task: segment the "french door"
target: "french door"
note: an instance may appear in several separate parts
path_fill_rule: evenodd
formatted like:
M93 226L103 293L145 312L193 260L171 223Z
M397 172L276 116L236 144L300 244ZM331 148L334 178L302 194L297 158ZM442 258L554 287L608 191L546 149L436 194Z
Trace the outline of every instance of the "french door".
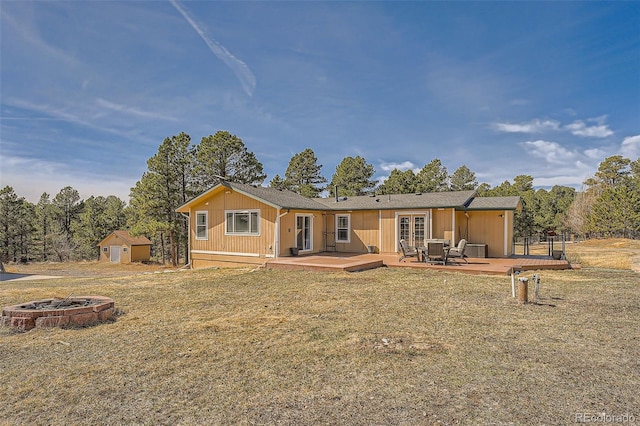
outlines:
M426 214L408 214L398 216L398 239L404 239L410 246L424 246L424 243L426 235Z
M296 215L296 246L299 250L303 251L307 250L308 251L312 250L313 246L312 242L313 228L313 215Z

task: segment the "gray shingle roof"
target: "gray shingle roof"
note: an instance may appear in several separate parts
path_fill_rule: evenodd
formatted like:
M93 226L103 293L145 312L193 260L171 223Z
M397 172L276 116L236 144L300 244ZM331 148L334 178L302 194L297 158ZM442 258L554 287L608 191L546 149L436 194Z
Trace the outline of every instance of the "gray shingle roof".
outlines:
M256 186L245 184L226 182L223 185L237 191L254 197L264 201L276 207L287 209L318 210L326 210L326 206L318 202L314 199L307 198L291 191L285 190L280 190L269 187Z
M468 207L468 210L516 210L520 205L520 196L507 196L505 197L475 197Z
M418 193L416 194L399 194L368 196L342 197L336 202L335 198L330 198L318 199L318 201L330 209L335 210L376 210L397 209L420 208L449 208L454 207L458 208L465 207L473 198L475 191L457 191L453 192Z
M340 197L337 202L335 198L319 198L311 199L300 195L291 191L231 182L221 182L182 206L177 210L182 210L187 206L197 200L206 198L207 194L221 186L228 188L264 202L276 208L287 209L324 211L329 210L343 211L348 210L379 210L402 209L451 208L477 210L513 210L518 207L519 197L487 197L475 198L475 191L460 191L410 194L399 194L368 196Z

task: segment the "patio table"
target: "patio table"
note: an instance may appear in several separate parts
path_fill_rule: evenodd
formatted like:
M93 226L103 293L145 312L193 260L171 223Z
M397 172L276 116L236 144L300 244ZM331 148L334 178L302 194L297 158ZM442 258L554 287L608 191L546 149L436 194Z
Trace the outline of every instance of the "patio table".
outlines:
M445 244L441 242L428 242L426 247L424 246L418 248L418 251L421 257L421 261L425 263L440 263L445 264Z

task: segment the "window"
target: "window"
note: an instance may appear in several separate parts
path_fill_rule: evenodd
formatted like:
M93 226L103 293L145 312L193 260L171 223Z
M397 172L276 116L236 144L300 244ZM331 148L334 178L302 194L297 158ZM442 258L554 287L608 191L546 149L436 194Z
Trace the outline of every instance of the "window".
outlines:
M350 243L350 215L336 215L336 242Z
M196 240L208 240L208 211L197 211L196 214Z
M128 252L128 247L123 247L123 252Z
M103 247L103 252L108 252L109 248L108 250L108 247Z
M226 234L253 235L259 235L259 220L260 218L259 211L226 211Z

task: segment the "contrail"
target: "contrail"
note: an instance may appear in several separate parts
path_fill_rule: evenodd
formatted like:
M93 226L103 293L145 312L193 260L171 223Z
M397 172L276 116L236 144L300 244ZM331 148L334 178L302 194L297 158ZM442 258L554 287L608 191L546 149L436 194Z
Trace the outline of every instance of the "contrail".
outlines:
M246 94L252 96L254 89L255 91L256 81L255 77L247 65L242 61L237 58L218 42L214 39L208 36L202 26L197 23L189 14L187 10L182 6L178 0L170 0L171 3L204 41L212 52L232 70L240 82Z

